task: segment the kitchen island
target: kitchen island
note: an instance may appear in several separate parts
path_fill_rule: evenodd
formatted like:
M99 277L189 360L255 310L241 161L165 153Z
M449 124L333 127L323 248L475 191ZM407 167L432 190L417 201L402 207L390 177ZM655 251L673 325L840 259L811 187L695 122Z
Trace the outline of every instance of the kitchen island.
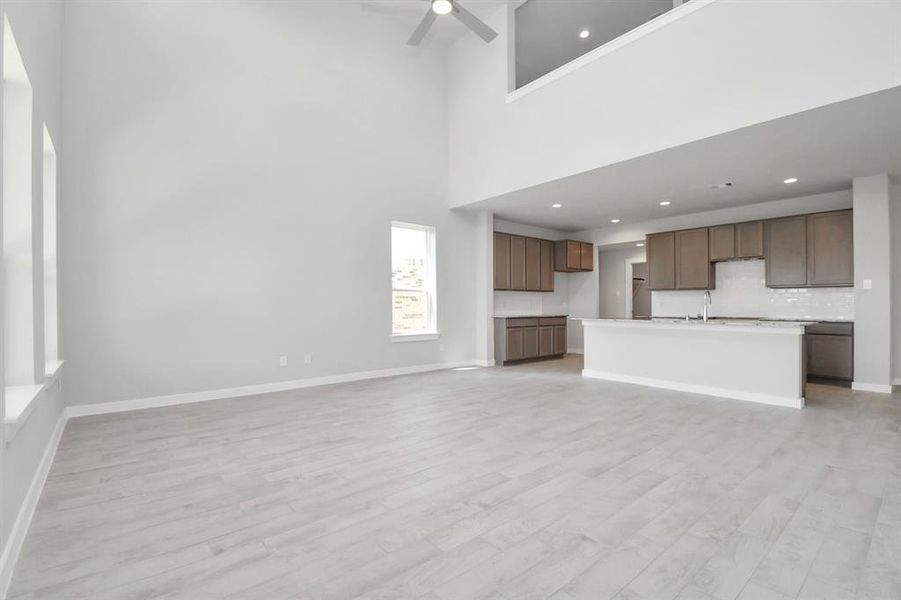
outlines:
M795 408L803 408L806 373L804 339L806 322L718 321L584 319L584 361L583 376L588 377Z

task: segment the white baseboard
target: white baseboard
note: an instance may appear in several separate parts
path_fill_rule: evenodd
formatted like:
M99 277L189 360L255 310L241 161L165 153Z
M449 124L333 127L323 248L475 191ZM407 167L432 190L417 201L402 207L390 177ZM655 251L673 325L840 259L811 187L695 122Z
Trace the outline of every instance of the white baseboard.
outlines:
M901 377L900 377L893 379L893 385L897 386L901 386Z
M568 354L577 354L581 355L584 354L584 350L581 348L568 348L567 351Z
M892 394L892 385L888 384L876 384L854 381L852 384L852 389L856 391L860 391L877 393L888 394Z
M470 360L456 362L429 364L352 373L254 385L128 400L91 404L68 406L66 413L69 418L162 407L261 394L371 379L413 374L469 366L489 366L478 364L482 361Z
M617 374L593 370L584 369L581 374L586 377L673 390L704 395L748 401L790 408L802 408L805 403L805 399L764 394L700 385L664 380Z
M0 599L5 598L10 586L15 566L22 548L27 533L56 453L57 448L67 421L66 413L64 409L48 441L43 455L20 508L3 551L0 557Z

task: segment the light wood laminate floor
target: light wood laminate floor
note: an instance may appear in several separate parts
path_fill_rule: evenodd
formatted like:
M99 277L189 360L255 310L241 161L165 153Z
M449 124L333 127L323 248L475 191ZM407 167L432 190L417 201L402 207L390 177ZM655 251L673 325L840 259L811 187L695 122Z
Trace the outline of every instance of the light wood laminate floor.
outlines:
M901 599L901 399L814 385L808 407L799 411L580 378L578 356L552 362L502 368L441 372L71 420L66 429L15 574L11 597L43 599L382 599L464 600L469 599L770 600Z

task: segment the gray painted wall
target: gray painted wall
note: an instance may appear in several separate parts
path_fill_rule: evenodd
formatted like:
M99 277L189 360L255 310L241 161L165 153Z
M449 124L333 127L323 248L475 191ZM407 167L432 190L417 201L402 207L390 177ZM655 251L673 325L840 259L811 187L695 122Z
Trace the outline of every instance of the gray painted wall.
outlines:
M892 379L892 331L893 323L892 310L891 221L890 214L891 186L888 174L856 178L853 182L855 297L854 383L869 386L890 386ZM863 289L866 280L872 281L872 289Z
M66 385L70 404L133 399L372 370L473 359L476 355L476 215L447 210L447 119L444 56L436 50L407 48L408 27L348 2L83 2L66 4L63 116L65 124L63 186L68 192L63 219L63 254L67 257L63 301L71 379ZM390 220L437 226L439 341L391 343ZM279 367L278 356L288 355L289 366Z

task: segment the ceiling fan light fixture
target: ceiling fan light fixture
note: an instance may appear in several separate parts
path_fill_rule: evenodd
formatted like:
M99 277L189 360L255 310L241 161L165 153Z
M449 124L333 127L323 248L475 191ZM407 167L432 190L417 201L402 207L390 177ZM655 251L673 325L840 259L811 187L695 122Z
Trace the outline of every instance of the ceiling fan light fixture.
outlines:
M451 0L432 0L431 8L433 12L439 15L445 15L450 13L453 9L453 5Z

